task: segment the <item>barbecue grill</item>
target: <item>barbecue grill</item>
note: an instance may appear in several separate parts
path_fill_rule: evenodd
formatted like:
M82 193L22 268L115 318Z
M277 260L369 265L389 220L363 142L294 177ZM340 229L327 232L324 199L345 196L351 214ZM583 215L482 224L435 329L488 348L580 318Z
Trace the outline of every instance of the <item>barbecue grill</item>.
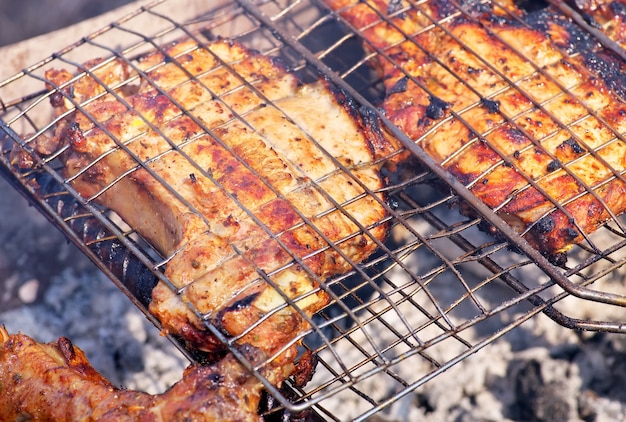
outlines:
M624 307L626 300L617 283L606 282L626 263L626 221L617 215L568 253L568 262L555 266L439 165L378 112L378 117L420 163L420 171L388 175L390 182L384 189L392 233L376 254L350 271L325 283L332 302L315 316L302 344L319 358L315 375L305 387L290 381L280 390L267 381L215 327L208 326L262 381L273 400L266 412L335 419L327 404L332 400L347 400L356 404L354 418L363 420L395 402L541 312L568 329L625 333L625 321L591 319L587 316L561 312L561 302L600 302L609 307ZM94 69L81 64L95 56L107 60L120 59L132 65L144 55L174 40L189 37L201 43L225 36L280 60L307 81L314 81L322 73L358 103L374 113L384 94L380 79L369 63L380 51L364 51L362 35L318 0L224 0L191 14L182 9L172 16L167 0L151 3L0 82L0 136L2 143L0 166L3 176L93 261L156 325L160 324L147 312L151 289L159 279L166 281L163 272L169 257L163 257L112 212L79 195L62 175L56 154L44 158L32 152L31 142L38 136L52 131L57 121L51 117L50 97L64 91L61 86L47 91L44 71L51 68L81 69L77 77L93 76ZM624 50L604 37L573 9L557 1L555 6L598 39L598 43L624 57ZM11 155L20 149L32 155L35 165L25 171L12 164ZM202 355L171 338L191 361L202 361ZM375 382L386 387L376 395L362 386ZM473 209L472 218L459 213L459 205ZM460 15L466 12L455 2L450 2ZM614 129L614 137L623 141L625 137Z

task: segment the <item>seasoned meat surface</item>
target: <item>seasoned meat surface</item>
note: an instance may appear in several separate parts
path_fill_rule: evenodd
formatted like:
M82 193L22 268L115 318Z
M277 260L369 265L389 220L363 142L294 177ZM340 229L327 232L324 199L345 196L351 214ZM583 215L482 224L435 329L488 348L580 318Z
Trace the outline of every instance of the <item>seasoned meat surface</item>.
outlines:
M119 389L103 377L92 367L82 351L66 338L61 338L56 342L42 344L23 334L10 334L0 326L0 389L2 396L0 403L0 418L4 421L36 420L57 422L86 420L105 421L262 421L257 413L263 385L232 356L228 356L214 365L202 367L189 367L180 381L161 395L151 395L135 391ZM259 363L266 359L261 352L252 348L245 348L241 351L251 362ZM273 379L273 371L268 369L263 374L269 379Z
M566 251L608 220L626 210L626 185L622 174L626 168L626 106L623 100L625 62L601 47L594 39L552 8L526 12L515 7L512 1L489 3L468 1L452 2L434 0L422 2L375 0L325 0L363 38L365 49L377 52L372 62L382 77L386 90L383 106L386 116L440 164L526 238L528 242L555 262L562 262ZM624 34L623 18L611 20L612 34ZM611 2L614 9L624 5L620 2Z
M59 93L72 91L73 96L51 97L59 116L73 108L72 100L84 107L58 123L55 136L38 141L40 150L68 147L63 156L65 175L79 194L113 210L162 254L165 274L172 285L160 282L153 291L150 309L166 331L187 341L191 347L219 355L225 346L207 330L204 319L213 325L226 339L252 345L289 366L295 357L297 337L310 327L307 318L327 304L328 296L319 283L351 269L369 256L386 233L382 177L375 159L389 149L382 132L364 125L351 100L325 80L305 85L273 60L225 39L202 46L187 40L145 57L137 66L147 77L131 83L135 71L120 61L100 62L90 76L73 81L69 71L49 71L49 85ZM107 79L108 92L94 82Z

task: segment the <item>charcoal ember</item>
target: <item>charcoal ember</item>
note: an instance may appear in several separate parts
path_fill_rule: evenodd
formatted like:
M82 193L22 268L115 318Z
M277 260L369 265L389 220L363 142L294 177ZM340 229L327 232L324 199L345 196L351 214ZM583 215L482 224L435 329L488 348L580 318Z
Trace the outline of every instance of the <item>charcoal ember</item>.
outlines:
M515 377L515 392L517 399L510 410L510 417L515 420L554 421L560 421L571 420L572 409L568 399L565 395L567 394L567 388L561 382L545 382L541 373L541 364L536 360L531 360L523 363Z

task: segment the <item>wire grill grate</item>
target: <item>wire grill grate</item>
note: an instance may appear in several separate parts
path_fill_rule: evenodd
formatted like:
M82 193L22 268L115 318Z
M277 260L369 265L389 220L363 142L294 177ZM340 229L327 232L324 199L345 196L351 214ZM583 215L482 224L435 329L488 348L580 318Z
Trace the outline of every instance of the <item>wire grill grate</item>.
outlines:
M562 300L598 301L622 307L626 300L619 292L622 285L611 280L626 264L624 220L610 211L610 221L592 234L577 226L586 240L568 253L569 261L555 267L497 215L473 196L470 190L495 168L486 168L478 178L464 185L450 175L381 115L382 120L420 164L418 171L385 173L390 182L383 188L388 219L366 227L345 210L360 197L342 203L326 195L358 228L345 239L333 240L317 229L327 244L352 265L346 273L323 281L311 270L322 286L295 299L283 293L284 304L265 318L323 289L331 298L330 304L312 317L298 310L313 328L298 333L296 339L320 359L313 380L303 388L288 382L296 393L295 397L263 380L269 392L291 413L313 408L326 418L336 418L329 408L336 399L358 403L354 417L364 419L399 399L541 312L569 328L621 332L625 330L621 321L598 321L558 311ZM150 77L163 63L145 69L141 61L153 51L169 56L164 46L174 40L190 38L200 45L224 36L279 60L310 84L321 72L368 110L375 110L384 97L383 82L371 64L380 58L394 62L387 49L369 44L363 28L357 29L317 0L285 1L245 1L220 3L199 15L168 16L159 9L168 2L150 4L0 83L0 123L4 138L0 167L4 176L78 245L158 326L147 310L151 289L159 280L178 290L163 273L173 256L163 256L114 213L97 204L97 199L121 178L90 197L82 197L61 173L59 159L63 149L42 157L31 150L36 138L50 133L71 111L52 117L49 104L60 91L75 109L85 113L94 98L77 102L68 90L77 81L89 76L105 89L98 95L116 98L128 110L133 108L122 93L144 80L160 93L167 93ZM551 72L531 62L531 76L513 80L495 64L466 46L478 63L505 83L486 97L439 57L430 57L472 93L477 100L451 112L447 120L456 119L471 129L475 142L491 143L489 135L501 126L483 132L473 127L464 116L512 88L532 106L515 114L502 113L502 122L528 135L532 142L526 149L540 148L559 131L579 136L573 128L585 119L567 120L550 110L553 103L569 96L576 98L578 86L565 86ZM417 1L402 7L422 9L429 22L420 32L436 31L464 45L445 25L455 18L476 19L462 4L448 2L453 10L445 19L435 19L426 12L427 2ZM379 245L377 253L360 263L343 254L341 245L362 232ZM581 143L587 154L611 170L611 179L624 182L624 171L614 168L600 152L611 143L626 142L624 135L616 129L600 148ZM558 127L538 139L521 122L539 112L548 116ZM567 213L565 206L588 192L596 196L599 185L591 186L566 165L562 169L584 187L582 194L552 205ZM55 87L43 73L50 68L79 69L71 81ZM105 69L120 61L132 68L131 76L107 85ZM34 167L23 171L13 165L11 153L22 149L33 154ZM358 170L331 157L336 167L364 189L364 195L377 196L354 173ZM207 329L236 353L235 343L260 323L231 338L209 323ZM530 82L555 86L556 92L537 99L525 89ZM139 117L181 154L183 148L144 116ZM273 279L284 267L268 273L253 262L262 280L278 289ZM384 244L369 232L383 224L390 224L390 233ZM137 164L165 184L150 166L122 143ZM268 103L273 104L254 84L240 77L240 83ZM546 193L540 178L526 177L527 187ZM204 123L170 96L170 100L199 126ZM520 25L529 24L508 12L505 4L492 4ZM177 57L169 57L190 80L202 80L179 64ZM292 252L293 264L308 269L305 261ZM201 354L180 348L191 360L202 360ZM190 209L195 208L183 195L169 191ZM587 106L586 115L612 125ZM407 77L427 92L429 87L409 73ZM501 163L516 165L509 154L500 154ZM458 212L460 206L474 208L470 218ZM231 91L211 95L224 103ZM204 131L219 139L214 128L204 126ZM221 63L232 74L238 74L232 64ZM381 13L373 26L390 18ZM300 215L307 225L316 227L309 217ZM234 195L231 199L245 210L246 206ZM233 113L245 123L247 113ZM323 195L324 180L315 181ZM400 8L394 12L397 16L409 10ZM98 56L102 61L82 64ZM458 157L452 154L442 166ZM259 376L263 365L253 368ZM586 287L594 282L596 291Z

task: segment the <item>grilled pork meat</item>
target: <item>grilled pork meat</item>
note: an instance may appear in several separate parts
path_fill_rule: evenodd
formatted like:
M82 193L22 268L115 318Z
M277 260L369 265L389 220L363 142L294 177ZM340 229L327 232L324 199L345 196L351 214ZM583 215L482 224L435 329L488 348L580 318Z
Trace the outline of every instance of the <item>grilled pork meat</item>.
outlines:
M53 138L37 140L36 150L46 153L68 146L63 156L64 174L80 194L117 212L128 225L158 249L164 258L165 274L172 285L161 282L153 290L150 310L163 325L164 330L187 341L191 347L219 355L225 346L207 330L204 320L216 327L229 341L251 345L288 366L294 360L298 338L310 327L306 319L327 304L329 298L320 283L335 275L346 272L369 256L386 234L385 210L379 190L384 186L375 158L389 149L382 133L375 127L364 125L351 100L324 80L306 86L275 61L232 42L221 40L202 46L188 40L147 56L132 69L119 59L109 62L96 61L88 76L76 79L68 70L52 70L46 74L54 90L51 100L60 116L82 103L82 109L60 120ZM133 82L137 73L143 74L138 83ZM112 88L105 91L100 80Z
M0 389L2 396L0 403L0 418L4 421L42 420L59 422L84 420L115 421L159 420L164 421L258 421L262 420L257 414L263 385L232 356L228 356L214 365L201 367L189 367L181 380L162 394L154 395L116 388L92 367L82 351L65 338L61 338L56 342L42 344L23 334L9 335L5 328L0 327ZM243 347L242 352L252 363L260 363L266 358L260 351L249 347ZM271 381L275 370L265 369L263 374Z
M626 48L626 1L622 0L577 0L572 3L583 13L585 18L595 27L599 29L610 39L614 41L623 48Z
M382 77L386 91L383 107L388 118L523 236L533 246L556 263L564 262L566 251L611 218L626 210L626 184L622 173L626 170L626 106L623 100L625 63L610 52L600 48L594 39L552 8L528 12L516 8L512 1L488 2L430 0L422 2L375 0L325 0L363 37L366 50L378 52L372 61ZM624 34L623 18L611 21L612 33Z

